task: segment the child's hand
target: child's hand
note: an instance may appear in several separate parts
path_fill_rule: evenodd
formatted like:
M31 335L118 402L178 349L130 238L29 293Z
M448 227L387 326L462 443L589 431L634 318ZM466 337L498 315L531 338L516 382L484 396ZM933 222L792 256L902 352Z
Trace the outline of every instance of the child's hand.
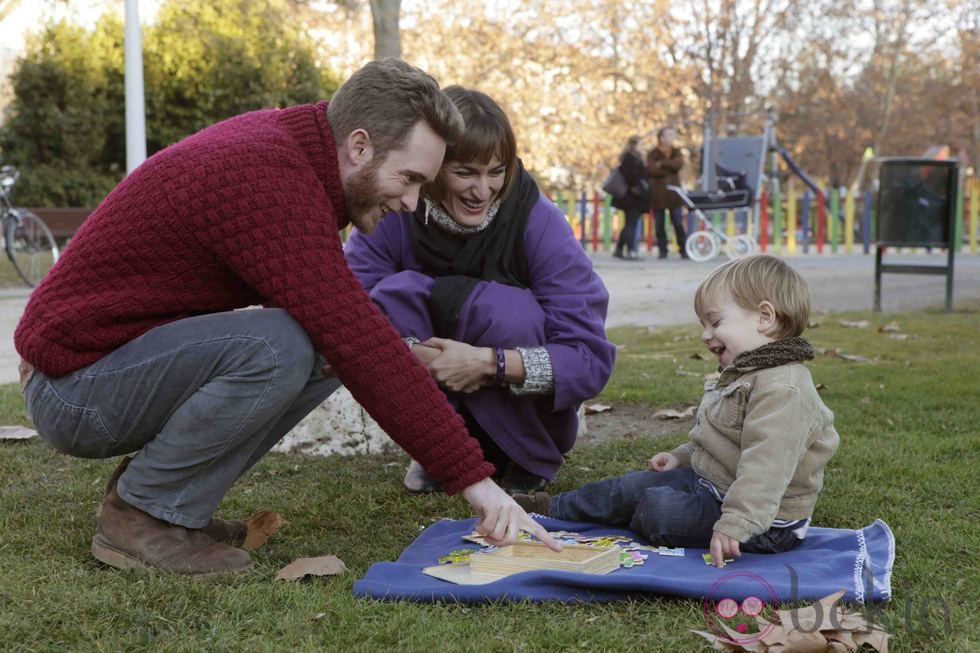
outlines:
M649 458L648 465L649 469L659 472L674 469L679 467L679 462L676 456L668 452L660 452L650 459Z
M725 565L724 559L735 559L739 558L741 554L739 541L715 530L712 536L709 547L713 562L713 565L720 568Z

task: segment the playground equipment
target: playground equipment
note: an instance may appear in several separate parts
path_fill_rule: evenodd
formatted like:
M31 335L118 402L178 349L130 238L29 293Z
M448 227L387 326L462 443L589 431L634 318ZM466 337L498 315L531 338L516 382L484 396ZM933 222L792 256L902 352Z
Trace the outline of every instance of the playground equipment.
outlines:
M696 260L707 260L718 254L721 243L725 243L729 255L744 255L756 249L754 239L748 235L750 220L756 228L751 231L760 235L764 251L768 228L765 199L767 190L770 196L779 196L779 158L816 194L819 206L823 205L824 193L816 183L795 161L787 150L778 144L775 131L776 113L770 107L766 112L766 121L762 136L747 136L715 138L710 116L705 120L702 159L702 173L699 183L702 190L685 193L676 191L692 211L702 228L689 236L687 253ZM744 209L748 214L745 233L729 237L705 218L703 210ZM768 156L769 174L765 173ZM753 242L750 251L747 241Z

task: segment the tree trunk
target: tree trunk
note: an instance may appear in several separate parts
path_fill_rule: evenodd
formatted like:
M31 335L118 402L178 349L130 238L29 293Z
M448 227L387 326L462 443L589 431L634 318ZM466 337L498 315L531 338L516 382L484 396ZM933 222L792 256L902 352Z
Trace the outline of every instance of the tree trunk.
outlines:
M374 53L376 61L389 57L401 57L400 30L399 26L400 8L400 0L370 0L373 22L375 42Z

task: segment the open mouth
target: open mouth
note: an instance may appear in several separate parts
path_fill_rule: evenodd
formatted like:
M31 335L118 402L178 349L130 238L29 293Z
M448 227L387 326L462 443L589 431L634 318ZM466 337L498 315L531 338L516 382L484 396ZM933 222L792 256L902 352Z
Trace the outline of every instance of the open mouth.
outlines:
M486 207L486 202L481 200L475 200L463 198L460 198L460 203L468 210L472 212L477 212L482 210Z
M709 351L714 354L719 358L721 358L726 348L723 346L716 346L711 348L710 346Z

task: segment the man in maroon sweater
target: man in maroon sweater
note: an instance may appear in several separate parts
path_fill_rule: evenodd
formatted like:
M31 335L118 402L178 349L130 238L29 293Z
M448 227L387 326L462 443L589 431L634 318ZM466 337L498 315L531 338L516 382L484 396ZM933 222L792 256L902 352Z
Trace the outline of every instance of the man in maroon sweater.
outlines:
M248 113L216 124L154 155L119 184L90 216L54 268L33 293L15 335L27 408L42 438L59 450L79 457L102 458L139 452L121 463L108 484L92 546L93 556L111 566L200 574L240 571L252 565L248 553L230 546L244 536L244 523L213 518L214 510L233 483L342 382L388 434L451 493L461 491L481 519L478 529L495 542L510 543L523 528L558 547L489 477L494 470L436 385L370 300L346 264L338 231L350 223L370 233L387 211L414 211L421 184L436 177L447 142L460 134L463 120L432 77L398 59L367 64L340 88L331 102Z

